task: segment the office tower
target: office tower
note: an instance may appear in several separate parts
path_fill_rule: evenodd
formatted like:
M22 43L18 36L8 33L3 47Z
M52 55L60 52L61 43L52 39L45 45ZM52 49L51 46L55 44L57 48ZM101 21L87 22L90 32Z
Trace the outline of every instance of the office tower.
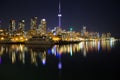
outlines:
M20 31L24 31L25 29L25 20L21 20L18 25L19 25L19 29Z
M13 34L13 33L15 30L16 23L15 20L10 20L9 25L9 33Z
M46 26L47 23L45 19L42 19L40 22L40 24L38 28L39 32L37 32L42 34L40 35L45 35L47 31Z
M83 26L83 29L81 31L81 36L85 36L86 30L86 26Z
M46 23L47 23L45 19L42 19L41 21L41 25L42 29L44 32L45 34L46 32Z
M84 35L86 31L86 27L84 26L83 26L83 33Z
M33 17L31 20L31 25L30 23L31 26L31 30L36 30L37 28L37 17Z

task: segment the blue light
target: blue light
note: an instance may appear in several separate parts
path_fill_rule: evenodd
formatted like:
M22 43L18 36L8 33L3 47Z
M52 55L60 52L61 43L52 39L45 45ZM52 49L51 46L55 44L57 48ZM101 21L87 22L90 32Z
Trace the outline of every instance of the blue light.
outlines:
M58 64L58 69L62 69L62 63L60 61Z
M70 53L71 57L73 53L72 50L72 45L70 45Z
M74 30L72 29L74 28L70 28L70 31Z
M0 55L0 65L2 63L2 59Z
M56 57L59 58L60 56L60 54L58 53L56 53Z
M42 62L43 65L47 64L46 63L46 59L43 59Z
M54 32L53 35L56 35L56 32Z
M100 41L98 41L98 53L100 50Z
M56 51L57 53L56 48L56 44L52 49L52 54L56 55Z
M52 54L52 53L51 49L48 49L47 53L48 51L48 54Z

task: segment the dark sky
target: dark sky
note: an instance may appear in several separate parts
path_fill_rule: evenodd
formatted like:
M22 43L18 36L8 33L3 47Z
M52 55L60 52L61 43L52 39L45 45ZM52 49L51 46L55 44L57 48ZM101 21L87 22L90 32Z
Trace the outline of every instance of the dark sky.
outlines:
M120 36L120 29L119 31L120 23L120 4L118 0L61 0L62 14L62 28L65 28L67 31L70 27L74 27L73 30L78 31L80 31L81 30L83 25L85 25L86 26L88 31L101 32L99 33L106 32L110 32L114 35L116 36ZM8 28L9 19L14 19L18 22L19 20L24 19L26 20L26 29L29 29L30 27L30 18L36 16L38 17L39 21L43 18L45 18L47 21L47 27L52 28L58 26L58 16L57 18L58 10L58 0L0 0L0 19L2 22L2 27L7 28Z

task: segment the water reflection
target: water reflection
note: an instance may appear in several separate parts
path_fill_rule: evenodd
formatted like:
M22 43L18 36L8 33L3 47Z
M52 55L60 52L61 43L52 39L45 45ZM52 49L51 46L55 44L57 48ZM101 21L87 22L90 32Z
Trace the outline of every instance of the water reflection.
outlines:
M35 45L26 45L22 44L16 45L18 44L12 45L1 44L0 47L0 64L2 64L2 62L4 58L5 57L1 57L5 55L9 56L9 58L12 64L19 62L21 62L23 64L29 63L38 66L38 63L42 62L42 65L46 65L46 57L49 57L49 55L52 55L57 57L58 61L58 69L62 69L62 66L61 55L68 54L71 56L72 56L78 53L82 53L84 55L82 56L87 56L87 53L92 52L99 52L100 50L105 51L110 51L113 46L114 48L115 42L113 41L108 41L110 40L106 41L98 41L82 42L78 43L80 44L76 44L60 45L55 45L51 47L52 46L41 45L43 46Z
M76 44L62 45L55 45L51 50L52 54L57 55L57 53L60 54L70 54L70 56L71 56L76 53L80 53L79 52L83 53L84 56L86 56L88 52L99 52L100 50L104 51L108 50L106 51L110 51L111 49L114 45L115 41L111 41L107 40L108 41L96 41L82 42L78 43L80 44Z

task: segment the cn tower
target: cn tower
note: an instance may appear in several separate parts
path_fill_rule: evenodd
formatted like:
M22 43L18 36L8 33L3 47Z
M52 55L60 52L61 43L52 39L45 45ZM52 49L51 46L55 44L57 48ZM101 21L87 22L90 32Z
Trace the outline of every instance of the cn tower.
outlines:
M59 22L58 27L61 27L61 16L62 18L61 9L61 5L60 0L59 1L59 11L58 16Z

